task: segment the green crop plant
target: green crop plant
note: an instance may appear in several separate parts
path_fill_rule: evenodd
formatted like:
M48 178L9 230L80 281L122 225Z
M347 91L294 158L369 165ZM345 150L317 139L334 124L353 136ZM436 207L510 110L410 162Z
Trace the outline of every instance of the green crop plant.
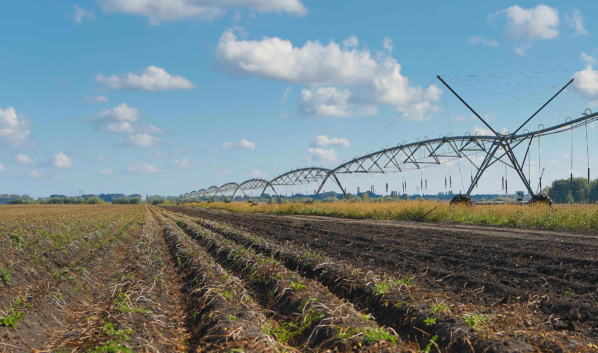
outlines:
M436 345L436 341L438 340L438 336L436 335L434 336L433 336L423 350L423 353L430 353L432 345Z
M8 269L3 267L4 268L0 268L0 275L3 285L8 286L12 285L11 284L11 277L10 272Z
M292 282L291 280L291 287L293 290L297 290L306 289L307 287L307 285L305 285L300 282Z
M445 311L450 311L450 307L442 303L437 303L433 304L430 304L430 311L435 314L440 313L447 312Z
M428 318L424 319L424 324L425 322L426 326L432 326L436 324L437 320L437 318L433 317L426 317Z
M472 313L468 316L464 317L464 318L466 325L476 328L477 328L481 329L483 325L484 324L488 322L488 318L484 316Z

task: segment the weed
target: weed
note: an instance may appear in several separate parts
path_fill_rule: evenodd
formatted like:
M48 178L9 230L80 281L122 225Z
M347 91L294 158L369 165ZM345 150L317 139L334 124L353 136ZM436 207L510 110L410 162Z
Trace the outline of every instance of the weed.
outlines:
M105 323L104 327L104 331L107 335L117 337L118 339L126 341L130 339L133 332L134 331L130 329L120 330L115 329L113 324L109 323Z
M480 328L481 329L483 324L488 322L488 318L484 316L472 313L468 316L464 318L466 325L476 328Z
M91 352L93 353L133 353L132 349L128 347L120 345L121 344L117 341L108 341L105 345L97 347L95 347L97 348Z
M23 318L24 314L24 313L20 312L13 307L11 307L8 311L7 315L3 317L0 317L0 326L3 326L11 328L15 328L18 322Z
M146 309L141 307L139 307L132 310L136 313L141 314L147 314L150 312Z
M57 293L53 295L55 296L54 297L59 301L61 301L63 298L61 293Z
M435 345L435 343L438 339L438 336L436 335L432 337L426 346L423 350L423 353L430 353L432 345Z
M428 318L424 319L424 324L425 322L426 326L432 326L436 324L437 320L437 318L433 317L426 317Z
M305 285L300 282L292 282L291 280L291 288L294 290L299 290L307 288L307 285Z
M442 303L438 303L434 304L430 304L430 311L435 314L440 313L447 312L445 311L450 311L450 307Z
M381 329L371 329L371 328L364 331L364 335L362 341L366 343L374 343L379 341L384 340L391 342L396 345L398 341L397 342L397 338L385 329L379 328Z
M234 315L229 315L228 314L227 319L232 321L236 321L239 319Z
M2 282L5 286L10 286L11 284L11 280L10 271L6 268L0 268L0 275Z

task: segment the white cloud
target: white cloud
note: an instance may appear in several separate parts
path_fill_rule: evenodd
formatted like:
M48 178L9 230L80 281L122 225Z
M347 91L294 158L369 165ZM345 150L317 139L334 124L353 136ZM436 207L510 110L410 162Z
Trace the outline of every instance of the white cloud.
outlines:
M85 98L86 101L89 102L103 103L107 103L109 100L106 96L102 95L95 96L89 95L88 94Z
M239 29L224 31L216 50L216 60L218 65L232 75L254 76L267 79L311 86L302 91L299 110L304 114L347 117L377 114L376 104L391 105L401 110L423 90L419 87L413 86L406 77L400 74L401 66L390 54L392 50L392 42L385 38L384 45L387 52L381 52L373 56L368 50L338 45L333 40L326 46L317 41L308 41L301 47L295 47L289 40L273 37L256 40L239 40L234 31ZM438 101L441 91L437 86L433 85L420 97L421 101ZM345 44L354 44L353 39Z
M477 44L483 45L496 47L500 44L495 40L490 40L485 37L481 36L473 36L468 39L467 44L474 45L479 45Z
M184 158L180 160L173 160L172 163L173 166L178 169L183 169L193 167L191 166L196 165L200 162L196 161L191 161L187 158Z
M343 46L347 48L353 48L358 46L359 45L359 41L357 37L354 35L353 35L343 41Z
M159 159L163 159L167 158L167 155L164 153L162 153L158 151L152 156L152 159L159 160Z
M184 152L184 149L180 148L176 149L174 149L169 152L171 153L180 153Z
M235 143L231 142L223 142L221 146L224 149L240 149L251 150L255 149L255 143L250 142L244 139L241 140Z
M46 176L42 173L36 170L34 170L27 173L27 176L31 178L42 178Z
M515 5L490 15L488 19L492 19L503 17L507 18L506 32L509 37L516 40L536 40L553 39L557 37L559 33L559 19L558 10L545 5L539 4L535 8L525 9Z
M570 26L571 27L575 29L575 35L587 35L589 34L587 30L585 29L584 24L584 18L579 9L575 9L571 14L572 15L567 14L565 15L565 19L566 21Z
M471 133L475 135L478 131L482 136L495 136L493 132L489 129L487 129L483 127L481 127L476 124ZM504 128L500 131L496 131L499 133L503 134L507 133L507 131L506 127L502 127Z
M101 170L97 173L100 175L111 175L115 173L112 169L108 169L106 170Z
M321 135L316 137L312 140L311 145L314 147L326 147L335 146L346 147L350 147L351 145L348 139L342 138L331 138L331 139L326 135Z
M53 166L57 168L60 168L69 169L73 167L73 163L71 159L64 154L64 153L60 152L59 154L54 155L54 159Z
M349 117L356 117L377 115L378 111L377 106L372 104L364 105L358 105L349 102L352 93L347 89L342 90L335 87L321 87L314 90L302 89L299 107L300 112L307 115L322 116Z
M97 117L93 120L114 121L126 121L133 122L138 120L140 116L138 109L133 107L129 107L126 103L123 103L118 106L114 108L101 111Z
M594 69L592 65L597 62L596 58L589 55L585 53L581 53L581 59L586 62L586 67L584 70L576 72L572 77L577 83L576 87L577 87L580 93L588 103L591 107L598 106L598 71Z
M150 24L157 25L161 22L167 22L196 19L209 20L213 20L223 16L227 10L234 8L240 8L261 13L281 13L283 12L298 15L304 15L308 12L300 0L184 0L98 0L106 13L124 13L148 17Z
M250 150L256 149L255 148L255 143L250 142L244 139L243 139L238 142L237 143L237 147L241 149Z
M332 163L337 161L338 157L334 150L326 150L319 148L309 148L308 153L309 151L308 158L306 158L310 161L326 163Z
M291 88L287 87L285 90L285 92L281 98L280 97L279 103L280 105L284 105L288 100L288 95L290 94L291 90Z
M24 165L32 164L34 162L27 156L22 154L18 154L14 157L14 161L19 164Z
M137 123L141 116L141 115L138 109L127 105L126 103L123 103L113 109L107 109L102 111L94 117L89 119L95 127L96 129L108 132L117 133L140 134L144 133L147 134L164 133L164 130L150 124L141 123Z
M514 51L515 49L516 54L520 55L521 56L527 56L527 54L526 50L532 48L532 44L518 44L517 46L516 44Z
M168 172L167 170L157 167L151 165L147 163L132 163L126 168L129 173L140 174L152 174Z
M27 140L30 132L28 128L29 124L24 118L18 115L13 107L10 107L5 110L0 109L0 138L3 138L11 147L20 147L27 144Z
M100 162L106 159L105 158L105 157L99 155L96 157L92 158L92 161L98 163L96 162Z
M251 173L246 175L249 177L259 179L264 179L268 176L267 175L266 173L263 173L257 170L255 170Z
M151 65L139 75L130 72L121 76L113 75L107 78L101 74L96 74L96 81L105 84L108 88L116 90L130 90L153 91L184 90L194 89L194 85L188 80L181 76L173 76L161 68Z
M141 147L145 148L150 147L162 142L162 140L149 134L145 133L140 133L136 134L129 135L127 139L121 141L118 145L124 146L128 146Z
M232 174L232 171L223 169L220 170L206 171L205 174L212 175L227 175Z
M0 166L0 171L5 171L6 169L1 163Z
M81 8L77 5L74 5L73 10L74 8L74 13L70 15L73 19L75 23L79 24L83 24L83 19L93 19L95 18L93 12Z

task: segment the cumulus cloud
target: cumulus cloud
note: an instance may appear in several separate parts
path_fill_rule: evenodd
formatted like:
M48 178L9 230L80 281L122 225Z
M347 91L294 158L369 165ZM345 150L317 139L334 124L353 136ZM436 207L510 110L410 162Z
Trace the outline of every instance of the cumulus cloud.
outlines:
M377 106L372 104L364 105L359 105L354 103L350 103L351 93L348 89L338 89L335 87L322 87L312 90L302 89L299 107L299 112L307 115L320 116L351 117L370 116L378 114Z
M540 4L533 8L528 9L524 9L519 6L515 5L490 15L488 19L493 20L499 18L503 18L507 21L505 29L508 36L513 39L518 40L540 40L553 39L558 37L560 20L559 19L558 10L545 5Z
M14 161L19 164L24 165L32 164L34 162L27 156L22 154L18 154L14 157Z
M100 162L106 159L105 158L105 157L99 155L96 157L92 158L92 161L98 163L96 162Z
M280 105L284 105L288 100L288 95L290 94L291 90L291 88L287 87L285 90L285 92L281 98L280 97L279 103Z
M495 136L493 132L489 129L484 128L486 127L481 127L476 124L473 129L472 132L474 135L478 133L482 135L483 136ZM504 134L508 132L507 131L506 127L503 127L502 131L498 131L496 132Z
M60 168L69 169L73 167L73 163L71 159L64 154L64 153L60 152L59 154L54 155L54 159L53 166L57 168Z
M197 161L192 161L187 158L184 158L180 160L173 160L171 165L177 169L184 169L189 168L200 163Z
M473 36L468 39L467 44L474 45L483 45L496 47L500 44L495 40L490 40L485 37L481 36Z
M584 24L584 20L583 15L582 15L580 10L576 9L570 14L565 14L565 19L569 26L575 29L575 35L587 35L589 34L587 30L585 29Z
M85 98L86 101L89 102L103 103L107 103L109 100L106 96L102 95L95 96L89 95L88 94Z
M9 107L4 110L0 109L0 138L4 139L11 147L20 147L27 144L28 137L30 133L29 124L24 117L18 115L13 107Z
M81 8L77 5L74 5L73 10L74 8L74 13L69 15L73 18L73 19L76 24L81 24L83 23L83 19L93 19L95 18L93 12Z
M152 156L152 159L159 160L159 159L163 159L167 158L167 155L164 153L162 153L158 151Z
M111 175L115 173L112 169L108 169L106 170L101 170L97 173L100 175Z
M224 149L240 149L251 150L255 149L255 143L250 142L244 139L241 140L235 143L231 142L223 142L221 146Z
M311 143L312 147L326 147L335 146L346 147L350 147L351 145L348 139L342 138L330 138L326 135L321 135L314 138Z
M186 90L193 89L194 85L188 80L181 76L174 76L170 74L164 69L151 65L138 75L134 73L130 72L123 75L106 77L101 74L97 74L95 78L97 82L102 83L107 87L114 90L130 90L153 91Z
M390 54L392 50L392 41L385 37L384 44L385 51L372 55L369 50L356 48L357 39L349 38L342 47L332 40L327 46L317 41L308 41L301 47L294 46L290 41L275 37L267 37L260 40L241 40L235 33L239 28L225 31L219 41L216 51L216 63L231 75L251 76L310 86L302 91L299 111L305 114L320 116L335 116L346 117L378 114L377 105L381 104L393 106L401 110L422 92L421 88L410 83L408 78L400 74L401 66ZM437 86L433 85L420 97L421 101L438 101L441 91Z
M353 48L358 46L359 44L358 38L354 35L353 35L343 41L343 46L346 48Z
M138 109L127 105L126 103L123 103L114 108L101 111L100 113L90 119L95 128L98 130L115 133L119 133L138 134L143 133L148 134L163 133L163 130L150 124L138 123L141 115Z
M159 138L146 133L139 133L130 135L125 139L118 143L121 146L127 146L140 147L144 148L151 147L163 141Z
M232 174L232 171L223 169L219 170L206 171L205 174L212 175L227 175Z
M31 178L42 178L46 176L42 173L36 170L34 170L27 173L27 176Z
M334 150L326 150L319 148L309 148L308 152L309 152L307 159L310 161L325 163L332 163L337 161L338 157Z
M530 43L526 44L520 44L516 45L514 49L516 54L520 55L521 56L527 56L527 50L531 48L532 48L532 44L528 44Z
M95 119L95 120L112 121L124 121L133 122L138 120L140 116L138 109L133 107L129 107L126 103L123 103L118 106L114 108L101 111Z
M138 174L154 174L168 172L165 169L153 166L147 163L141 163L137 162L139 163L131 163L126 169L129 173Z
M176 153L180 153L184 152L184 149L180 148L176 148L178 149L174 149L169 152L174 154Z
M223 16L227 10L235 8L240 8L261 13L288 13L298 15L304 15L308 12L300 0L184 0L137 0L133 1L127 0L99 0L103 10L108 13L124 13L148 17L150 24L157 25L162 22L167 22L198 19L205 20L213 20Z
M572 76L578 84L577 87L580 93L588 103L590 105L593 107L598 106L598 71L592 68L595 63L596 65L597 59L592 56L585 53L581 53L581 59L586 63L586 67L584 70L578 71Z
M0 171L5 171L6 169L1 163L0 166Z
M259 179L265 179L267 176L267 174L259 171L257 170L255 170L249 174L246 175L249 177Z

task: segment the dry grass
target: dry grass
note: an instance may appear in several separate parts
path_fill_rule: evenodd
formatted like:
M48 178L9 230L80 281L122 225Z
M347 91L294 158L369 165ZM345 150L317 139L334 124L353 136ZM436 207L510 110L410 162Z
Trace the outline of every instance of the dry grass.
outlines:
M525 227L543 229L587 231L598 231L598 205L555 205L551 208L543 205L480 205L473 207L463 206L453 207L447 202L423 201L402 201L400 202L347 202L304 204L263 204L252 206L248 203L242 202L222 203L224 202L185 204L189 206L217 209L223 209L240 213L264 213L284 215L311 215L355 219L392 220L430 222L473 224L482 224L500 226Z

